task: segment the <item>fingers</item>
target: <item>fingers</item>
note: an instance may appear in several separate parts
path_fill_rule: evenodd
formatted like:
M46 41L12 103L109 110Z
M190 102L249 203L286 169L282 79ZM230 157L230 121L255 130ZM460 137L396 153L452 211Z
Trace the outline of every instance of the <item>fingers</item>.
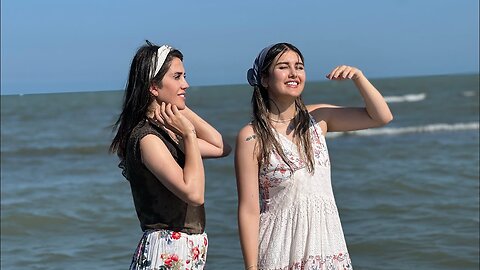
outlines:
M162 102L159 109L158 116L161 120L161 123L168 128L172 129L172 131L176 132L181 129L182 123L183 116L178 109L178 107L169 103Z
M163 102L162 101L161 110L161 111L165 113L165 114L161 116L166 117L170 117L170 118L175 116L178 115L179 111L176 105L173 105L169 103L167 104Z
M168 121L169 117L166 111L167 104L163 102L162 102L160 106L160 114L163 120L167 123L170 122Z
M338 72L340 68L340 66L339 66L335 68L328 74L327 75L326 77L331 80L335 79L336 77L337 75L338 77Z
M169 102L168 104L163 102L162 101L160 108L160 114L162 121L162 123L163 125L171 127L173 125L174 121L173 117L175 116L173 112L172 111L172 106Z
M154 115L155 121L161 124L161 125L165 125L165 123L164 119L161 115L161 107L159 107L154 110Z
M333 80L337 80L350 79L354 78L358 71L359 70L354 67L343 65L335 68L328 74L326 76L328 79Z
M171 105L171 110L174 115L178 115L179 111L176 105L174 105L168 104Z

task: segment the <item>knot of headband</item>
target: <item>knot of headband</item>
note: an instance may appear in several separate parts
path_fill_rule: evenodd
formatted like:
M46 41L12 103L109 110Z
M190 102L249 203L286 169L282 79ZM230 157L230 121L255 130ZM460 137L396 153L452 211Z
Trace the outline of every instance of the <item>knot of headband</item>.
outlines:
M265 58L270 49L275 45L273 44L264 48L259 54L256 58L255 60L252 68L248 69L247 74L247 79L250 85L253 86L260 86L261 84L261 77L260 70L264 64Z
M151 77L152 78L154 78L158 73L165 61L169 53L172 49L172 47L167 45L162 45L162 46L158 48L157 52L156 63L155 69ZM154 56L153 63L155 63L155 58Z

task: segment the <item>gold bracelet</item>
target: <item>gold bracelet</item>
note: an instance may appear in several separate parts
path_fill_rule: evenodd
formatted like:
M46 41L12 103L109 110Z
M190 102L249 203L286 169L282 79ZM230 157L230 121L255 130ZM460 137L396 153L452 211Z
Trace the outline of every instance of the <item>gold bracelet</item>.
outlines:
M245 269L245 270L249 270L250 268L255 267L256 269L257 265L251 265L246 268Z

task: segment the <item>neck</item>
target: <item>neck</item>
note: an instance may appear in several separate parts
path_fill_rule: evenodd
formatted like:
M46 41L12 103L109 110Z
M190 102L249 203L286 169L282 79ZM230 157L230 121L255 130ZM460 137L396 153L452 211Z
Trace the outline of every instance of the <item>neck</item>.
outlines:
M285 103L278 102L274 101L270 101L270 113L269 117L274 121L289 121L293 119L295 117L296 113L296 109L295 102Z
M146 117L150 119L154 119L155 118L155 114L154 113L156 108L160 106L158 104L154 99L149 105L145 114Z

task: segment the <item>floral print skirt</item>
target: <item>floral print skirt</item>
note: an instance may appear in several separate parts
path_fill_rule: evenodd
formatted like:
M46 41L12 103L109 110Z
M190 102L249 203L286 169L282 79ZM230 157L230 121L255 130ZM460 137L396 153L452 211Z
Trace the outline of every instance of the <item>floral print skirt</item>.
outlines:
M190 270L203 270L205 265L208 245L207 233L197 234L189 234L181 232L177 232L168 230L149 230L145 231L137 247L130 266L130 270Z

